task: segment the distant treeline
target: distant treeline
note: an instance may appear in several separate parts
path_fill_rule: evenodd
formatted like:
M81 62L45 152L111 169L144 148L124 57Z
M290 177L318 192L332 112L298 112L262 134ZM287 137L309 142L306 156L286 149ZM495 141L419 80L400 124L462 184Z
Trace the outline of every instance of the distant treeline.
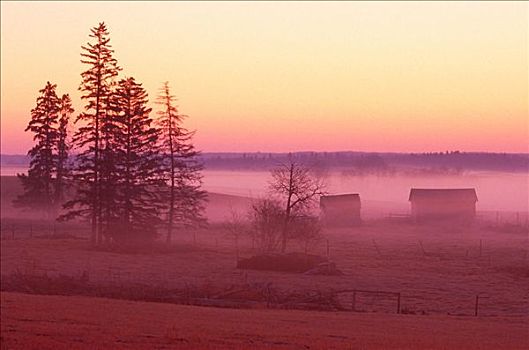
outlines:
M206 169L215 170L226 170L230 169L247 170L268 170L280 163L285 162L291 157L301 162L323 169L348 169L354 173L381 173L402 172L457 173L470 170L491 171L529 172L529 154L497 153L477 153L453 151L449 152L419 153L388 153L354 152L306 152L284 153L265 153L261 152L243 153L202 153L200 157ZM25 166L29 164L29 157L22 155L1 155L1 166Z
M451 152L427 153L382 153L360 152L313 152L277 153L203 153L202 156L206 169L250 169L263 170L268 169L292 157L299 161L323 168L332 169L349 169L354 172L363 173L380 172L387 173L405 171L420 171L444 173L456 173L468 170L524 172L529 171L529 154L487 153L470 153L455 151Z

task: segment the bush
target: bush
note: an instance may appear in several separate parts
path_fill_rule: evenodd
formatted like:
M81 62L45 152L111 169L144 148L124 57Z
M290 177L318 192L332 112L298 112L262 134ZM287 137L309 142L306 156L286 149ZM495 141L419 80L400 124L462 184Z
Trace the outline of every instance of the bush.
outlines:
M270 199L262 199L251 205L249 212L250 224L250 232L253 236L254 241L258 249L263 252L272 252L278 250L281 242L281 236L284 223L284 213L278 201Z
M252 205L249 210L250 226L250 232L257 247L260 251L265 253L279 251L281 246L282 235L286 218L284 210L278 201L271 199L261 199ZM294 240L300 243L306 254L313 245L318 243L321 239L321 227L317 218L315 217L300 214L296 215L292 214L286 229L288 240Z

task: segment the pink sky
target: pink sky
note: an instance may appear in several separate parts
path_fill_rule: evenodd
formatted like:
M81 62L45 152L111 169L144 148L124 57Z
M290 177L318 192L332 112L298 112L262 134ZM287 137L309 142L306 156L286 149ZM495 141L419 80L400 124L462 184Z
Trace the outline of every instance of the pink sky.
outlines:
M78 113L82 107L77 89L83 68L79 61L80 47L88 41L89 29L100 21L107 23L123 76L133 76L147 88L152 102L161 83L169 80L179 101L181 111L190 116L187 125L198 132L194 141L203 151L288 151L311 150L412 151L417 152L447 150L509 152L528 152L528 3L398 3L234 2L230 3L144 2L1 2L1 152L5 154L25 153L32 143L30 134L23 132L39 91L48 80L58 84L59 93L70 92Z

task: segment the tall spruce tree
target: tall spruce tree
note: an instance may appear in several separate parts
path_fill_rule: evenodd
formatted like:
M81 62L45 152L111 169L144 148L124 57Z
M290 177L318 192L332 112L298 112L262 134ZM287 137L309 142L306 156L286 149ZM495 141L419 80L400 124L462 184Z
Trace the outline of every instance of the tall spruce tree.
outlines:
M93 244L101 244L103 239L102 213L103 209L101 204L102 194L101 162L102 138L102 128L106 121L108 101L112 93L112 84L120 69L111 49L109 33L104 23L100 23L97 27L92 28L89 36L93 39L93 43L88 42L86 46L82 46L81 63L88 65L88 69L81 74L82 82L79 89L83 94L81 98L86 101L85 111L78 116L75 122L81 124L73 138L74 145L81 151L77 157L74 175L74 179L79 186L76 198L65 205L69 212L62 218L67 219L79 216L89 217L91 221L91 240Z
M115 134L118 141L119 151L115 153L114 163L119 174L115 204L120 212L118 225L113 230L115 237L121 240L135 238L153 238L156 233L156 228L159 223L160 200L158 195L160 186L163 182L163 178L159 176L160 172L160 157L157 146L160 129L155 127L152 119L149 115L152 109L147 107L147 94L143 87L131 77L119 81L116 93L116 105L118 112Z
M32 209L38 209L43 210L51 217L55 202L54 187L54 177L57 167L57 143L59 136L57 128L60 103L56 93L56 85L47 82L44 88L39 91L40 95L37 99L37 103L35 108L31 110L31 119L25 131L30 131L34 133L35 146L28 153L31 159L28 175L20 174L18 176L22 183L24 190L23 194L17 197L13 203L17 206L28 207Z
M69 166L68 161L70 146L68 139L68 130L70 118L74 112L74 108L72 106L72 102L69 94L63 94L59 101L59 114L57 132L57 159L56 168L55 191L55 201L59 204L64 200L66 183L69 176Z
M111 87L111 92L105 99L105 117L101 122L101 142L100 165L100 206L101 216L98 223L98 230L103 232L103 236L108 240L112 235L112 230L115 223L119 218L119 209L117 206L116 199L120 174L116 163L118 160L122 141L119 137L120 126L119 121L119 108L117 104L117 96L116 89L117 83L113 83Z
M206 221L203 215L206 198L206 192L201 189L202 183L202 176L201 171L203 167L198 159L199 153L195 148L192 142L193 133L182 126L185 115L179 114L176 104L176 98L170 92L169 82L165 82L156 101L162 107L158 114L158 123L162 131L161 138L161 151L163 158L162 170L170 188L166 191L167 229L166 242L171 243L174 227L185 227L198 225Z

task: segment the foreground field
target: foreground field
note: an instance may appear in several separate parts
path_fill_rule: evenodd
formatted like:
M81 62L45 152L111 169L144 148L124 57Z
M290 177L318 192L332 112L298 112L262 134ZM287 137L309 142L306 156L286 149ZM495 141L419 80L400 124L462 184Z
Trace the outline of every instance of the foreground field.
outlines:
M475 297L479 296L479 316L527 316L529 312L529 268L527 264L527 235L494 232L479 228L461 230L415 226L402 224L371 223L358 228L326 232L324 241L312 247L311 253L326 255L328 243L330 257L343 272L343 276L321 276L263 271L244 271L235 269L237 256L245 257L256 253L248 239L241 238L237 243L222 230L213 228L200 232L179 235L171 251L163 253L128 254L108 251L93 251L85 239L49 239L27 238L1 241L1 272L4 277L16 272L31 275L86 277L92 285L110 284L119 285L141 284L169 288L193 288L213 291L226 289L234 285L267 285L278 293L294 291L318 291L325 292L356 289L402 293L401 308L403 312L430 315L455 315L475 316ZM381 295L364 294L356 296L356 311L396 312L396 300ZM343 294L342 306L351 307L352 295ZM290 249L300 249L293 244Z
M509 317L501 318L472 318L448 316L431 317L410 315L368 314L270 310L239 310L140 302L132 302L98 298L26 295L15 293L1 293L1 318L2 349L121 349L167 349L171 348L194 349L248 349L276 348L287 349L388 349L526 349L529 345L526 318Z

